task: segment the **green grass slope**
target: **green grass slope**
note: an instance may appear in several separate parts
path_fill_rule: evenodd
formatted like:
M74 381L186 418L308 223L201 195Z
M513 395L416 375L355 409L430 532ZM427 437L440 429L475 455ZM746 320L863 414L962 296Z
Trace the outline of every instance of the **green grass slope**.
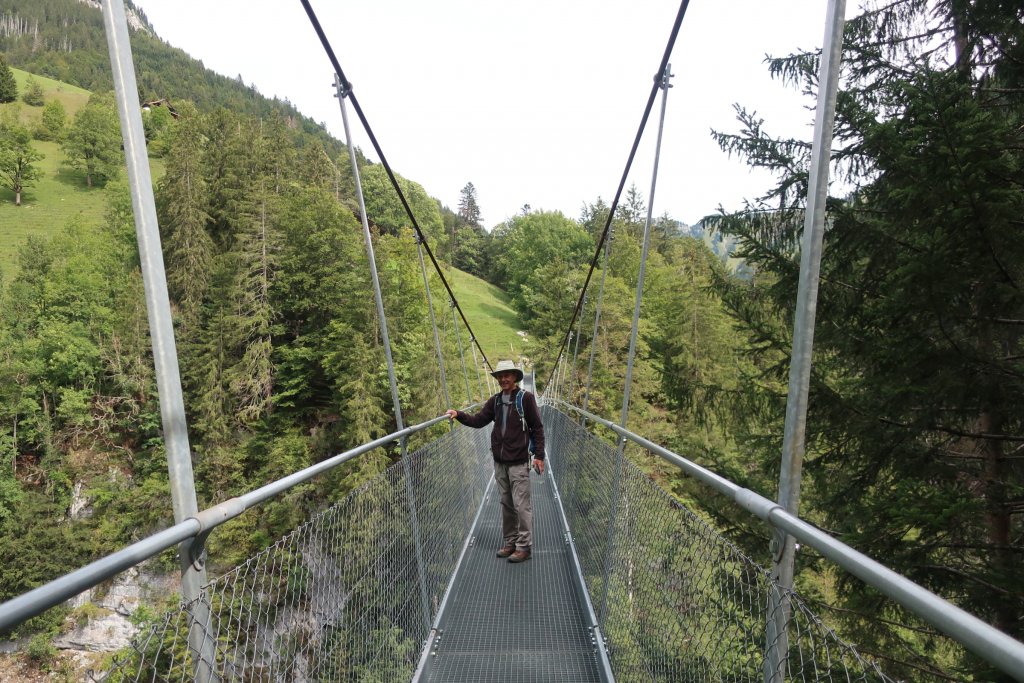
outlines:
M14 205L14 193L5 188L0 188L0 271L8 283L17 273L17 253L31 235L46 238L56 234L73 220L85 225L102 222L105 209L105 199L102 187L87 188L85 174L65 165L65 157L57 142L33 140L32 144L45 157L36 164L43 176L23 190L21 207ZM45 101L56 99L61 101L67 113L69 126L74 115L87 103L90 92L72 85L36 75L35 79L42 86ZM0 105L0 109L17 108L20 120L31 129L35 127L41 116L43 108L27 105L19 100L14 103ZM24 92L29 73L12 68L19 90L19 95ZM151 159L151 168L154 179L161 177L163 170L163 159Z
M525 354L526 338L516 333L524 327L510 303L509 297L500 289L481 279L457 269L446 269L445 274L474 333L488 359L493 366L501 359L517 359Z

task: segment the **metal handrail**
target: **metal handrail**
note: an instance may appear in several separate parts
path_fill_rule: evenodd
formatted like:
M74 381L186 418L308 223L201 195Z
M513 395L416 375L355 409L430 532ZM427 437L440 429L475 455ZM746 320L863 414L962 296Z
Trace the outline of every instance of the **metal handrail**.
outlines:
M440 416L419 424L411 426L344 452L245 494L230 499L199 512L183 521L0 605L0 630L11 628L140 563L189 538L196 538L198 547L213 529L281 493L322 473L330 470L356 457L386 444L405 438L439 423L448 418ZM202 557L192 560L201 564Z
M548 400L548 404L557 404L613 431L620 436L659 456L707 486L724 495L749 512L818 551L825 557L902 605L942 632L961 643L969 650L1018 680L1024 681L1024 644L849 546L787 511L783 507L753 491L742 487L685 458L596 415L565 402Z

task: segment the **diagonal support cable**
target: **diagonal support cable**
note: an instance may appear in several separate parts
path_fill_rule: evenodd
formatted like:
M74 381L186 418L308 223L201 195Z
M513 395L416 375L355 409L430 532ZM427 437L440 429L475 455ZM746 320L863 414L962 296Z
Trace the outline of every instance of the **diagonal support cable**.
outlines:
M682 0L678 11L658 69L655 75L646 106L615 195L608 212L608 216L577 303L558 351L554 356L558 358L567 345L569 336L577 317L581 312L583 300L610 229L616 211L628 176L658 92L661 88L661 82L676 41L681 24L689 4L689 0ZM548 379L550 383L551 374Z
M359 103L350 83L346 78L338 60L308 0L300 0L321 43L351 104L370 140L410 220L415 231L419 237L428 256L463 321L475 343L475 335L458 302L456 297L429 245L386 157ZM486 365L492 367L482 348L477 342L477 346Z

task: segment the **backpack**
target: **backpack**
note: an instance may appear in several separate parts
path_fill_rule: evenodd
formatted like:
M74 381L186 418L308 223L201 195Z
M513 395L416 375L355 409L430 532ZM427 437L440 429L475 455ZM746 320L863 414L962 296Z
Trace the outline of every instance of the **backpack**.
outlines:
M533 428L528 426L523 407L523 397L525 392L521 387L516 394L514 403L524 431L529 431L528 448L528 452L531 456L535 455L535 446L533 434ZM498 392L494 398L495 405L500 405L502 392Z

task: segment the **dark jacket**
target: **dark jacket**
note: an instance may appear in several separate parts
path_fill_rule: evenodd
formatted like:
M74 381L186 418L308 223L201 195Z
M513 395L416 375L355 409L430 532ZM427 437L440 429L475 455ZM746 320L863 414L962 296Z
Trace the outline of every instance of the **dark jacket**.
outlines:
M472 414L459 411L456 418L462 424L475 428L481 428L492 422L495 423L491 438L491 449L494 460L506 464L523 464L529 461L528 445L531 429L534 442L535 458L544 459L545 449L544 430L534 393L524 391L523 402L523 412L526 425L525 431L514 403L509 406L508 415L509 425L502 436L500 394L490 397L478 413ZM512 392L513 400L516 392Z

